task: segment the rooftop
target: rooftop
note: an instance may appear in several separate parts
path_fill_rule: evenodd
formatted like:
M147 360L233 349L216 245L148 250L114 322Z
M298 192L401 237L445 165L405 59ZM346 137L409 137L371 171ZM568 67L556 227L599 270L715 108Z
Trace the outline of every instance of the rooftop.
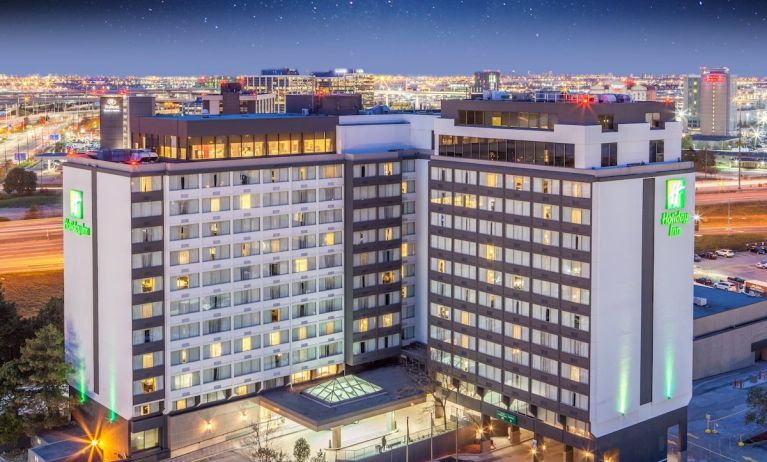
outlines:
M161 119L181 121L225 120L248 120L271 119L287 119L313 117L327 117L323 114L318 114L306 115L294 113L248 113L246 114L232 114L210 115L202 115L198 114L190 115L162 115L145 116L154 119Z
M281 414L315 431L326 430L337 426L344 425L385 412L400 409L425 400L426 391L407 370L399 366L387 366L331 379L319 384L315 383L295 385L293 389L285 388L268 391L261 395L261 405Z
M385 393L381 387L358 377L353 375L348 375L339 377L304 390L302 393L317 400L326 405L333 406L350 401L355 400L368 398Z
M742 293L732 292L695 284L693 293L695 297L704 297L708 302L706 306L693 305L693 312L694 320L751 305L765 301L764 298L748 296Z

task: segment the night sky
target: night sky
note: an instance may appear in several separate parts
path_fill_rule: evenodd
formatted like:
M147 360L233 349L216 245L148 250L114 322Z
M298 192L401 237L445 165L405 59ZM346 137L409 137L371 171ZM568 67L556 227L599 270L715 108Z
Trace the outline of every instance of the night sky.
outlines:
M730 67L735 74L767 76L767 0L746 1L724 0L593 1L517 0L496 1L354 0L339 1L167 0L71 1L63 0L2 0L0 16L0 74L57 73L135 75L253 74L270 67L296 67L303 72L351 66L382 74L466 74L481 68L500 69L503 73L552 72L559 73L611 72L621 74L696 72L700 65Z

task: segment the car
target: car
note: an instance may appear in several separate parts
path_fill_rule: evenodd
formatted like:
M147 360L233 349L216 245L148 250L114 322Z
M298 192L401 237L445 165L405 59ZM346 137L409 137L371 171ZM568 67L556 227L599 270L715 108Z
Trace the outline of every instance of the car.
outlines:
M729 291L736 291L737 287L735 283L726 281L719 281L714 283L712 287L716 289L724 290Z
M755 264L756 268L765 269L767 269L767 260L763 260Z
M700 255L696 254L694 254L693 261L697 263L702 261L702 257Z
M700 255L702 258L711 260L715 260L717 259L717 255L713 252L707 251L709 252L704 252L701 254Z
M747 250L753 253L759 254L763 254L767 253L767 247L764 246L759 244L750 244L747 246Z
M716 255L728 258L731 258L735 256L735 252L730 249L719 249L715 251Z
M744 279L740 277L727 277L727 281L732 282L738 285L742 285L745 283L745 279Z
M154 152L146 150L142 151L134 151L130 153L129 163L135 165L141 163L153 163L159 161L159 156Z
M703 285L707 286L711 286L714 284L713 280L707 277L699 277L694 279L694 282Z

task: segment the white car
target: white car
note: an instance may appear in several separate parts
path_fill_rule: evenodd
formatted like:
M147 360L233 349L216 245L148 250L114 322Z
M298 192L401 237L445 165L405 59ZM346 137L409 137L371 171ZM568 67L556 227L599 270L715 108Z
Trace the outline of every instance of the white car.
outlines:
M718 281L720 282L715 282L712 287L716 289L724 290L729 291L737 291L737 287L735 283L724 281Z
M765 269L767 269L767 260L763 260L755 264L756 268Z
M715 251L716 255L729 258L734 257L735 255L734 251L730 249L719 249Z

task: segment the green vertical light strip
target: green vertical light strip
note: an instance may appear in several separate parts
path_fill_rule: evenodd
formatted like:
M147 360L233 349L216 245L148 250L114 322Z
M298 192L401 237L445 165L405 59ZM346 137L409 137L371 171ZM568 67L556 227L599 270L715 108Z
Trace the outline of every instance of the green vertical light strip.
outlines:
M627 409L628 403L628 371L625 365L622 369L620 376L618 393L617 396L618 400L617 407L618 412L622 415L625 415Z
M86 391L87 387L85 366L83 361L80 361L78 368L78 381L79 403L84 404L87 399L87 395Z
M116 391L117 384L116 373L114 364L117 363L113 360L114 361L110 361L109 374L108 395L109 393L109 415L108 419L111 424L117 420L116 406L117 396L117 389Z
M664 367L665 369L665 375L664 379L665 383L665 394L667 399L671 399L673 393L674 381L674 355L672 350L670 346L667 346L665 353Z

